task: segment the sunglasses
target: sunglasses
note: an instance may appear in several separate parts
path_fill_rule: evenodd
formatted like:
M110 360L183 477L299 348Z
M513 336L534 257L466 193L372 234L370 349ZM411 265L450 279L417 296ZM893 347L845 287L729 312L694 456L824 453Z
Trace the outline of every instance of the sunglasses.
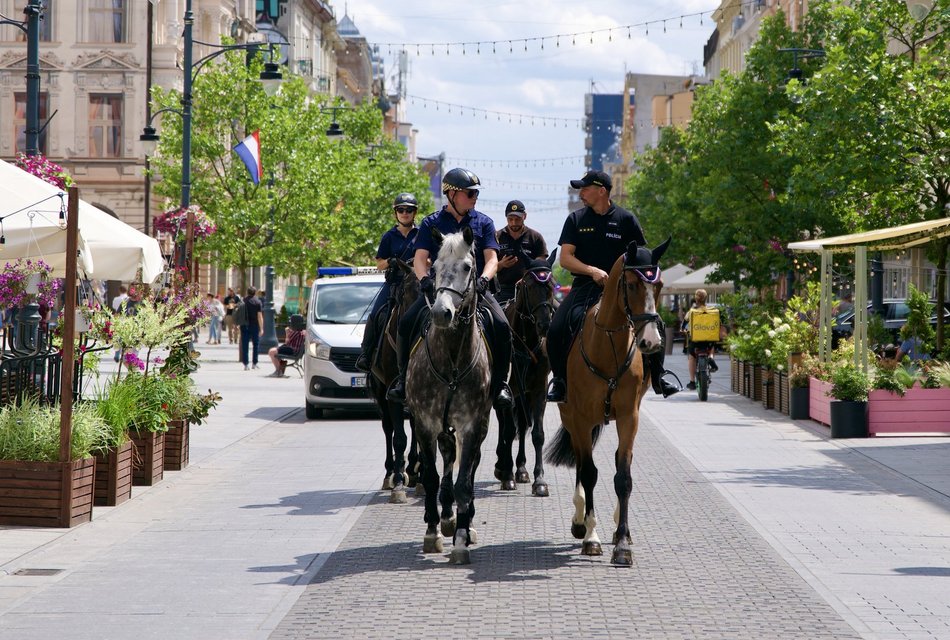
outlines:
M415 213L417 209L412 207L395 207L394 210L397 213Z
M479 195L479 191L474 189L469 189L465 191L466 195L471 199L477 199Z

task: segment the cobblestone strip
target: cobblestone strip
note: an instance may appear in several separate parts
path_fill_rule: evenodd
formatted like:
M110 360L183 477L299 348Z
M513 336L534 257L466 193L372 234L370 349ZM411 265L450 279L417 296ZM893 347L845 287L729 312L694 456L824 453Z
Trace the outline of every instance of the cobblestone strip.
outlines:
M631 520L635 557L632 569L612 567L609 543L600 558L579 556L580 544L569 535L574 472L567 469L547 469L551 498L533 498L527 484L513 492L501 492L492 476L495 428L484 446L482 466L477 473L476 516L479 544L473 548L471 566L448 566L445 555L425 556L420 552L424 530L422 502L418 497L406 505L389 505L385 493L376 496L335 553L331 556L271 636L273 640L328 638L621 638L738 640L771 638L812 640L860 637L767 544L650 423L644 420L636 442ZM605 430L595 455L600 474L596 497L600 538L608 544L613 533L613 457L617 438L612 426ZM549 439L557 425L557 412L548 411L546 429Z

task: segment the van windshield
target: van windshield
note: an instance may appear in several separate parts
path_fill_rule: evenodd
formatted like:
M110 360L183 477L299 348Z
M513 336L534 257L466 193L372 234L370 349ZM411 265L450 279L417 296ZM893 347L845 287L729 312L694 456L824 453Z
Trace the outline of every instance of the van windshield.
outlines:
M317 294L313 306L312 322L320 322L342 324L359 324L364 323L382 283L375 282L334 284L331 282L321 283L316 288Z

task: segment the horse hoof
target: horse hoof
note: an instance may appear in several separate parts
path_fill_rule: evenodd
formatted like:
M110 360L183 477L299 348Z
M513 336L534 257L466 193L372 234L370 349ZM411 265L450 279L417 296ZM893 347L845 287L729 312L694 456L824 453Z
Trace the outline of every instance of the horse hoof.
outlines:
M618 566L624 566L628 567L633 565L632 556L632 552L629 548L621 547L616 547L612 554L611 563Z
M571 525L571 532L572 536L576 539L584 539L586 536L586 525L582 523L578 524L573 522Z
M415 495L418 496L425 496L426 492L424 484L420 482L420 483L416 484L415 489Z
M533 496L538 497L549 497L549 489L548 484L541 482L533 484L532 492Z
M454 518L450 519L444 519L440 521L440 527L442 535L446 537L450 538L454 537L456 526L456 522Z
M503 476L502 472L499 466L496 465L494 468L494 475L495 479L501 481Z
M469 549L463 546L461 547L453 547L453 548L450 554L450 563L457 565L466 565L471 564L471 555Z
M582 555L593 556L602 556L602 548L600 543L595 541L584 541L582 549Z
M399 488L394 488L390 495L389 502L391 504L404 504L408 502L407 495L403 487Z
M385 477L380 490L391 490L393 487L393 476L390 474Z
M527 471L523 469L519 469L516 474L516 482L522 484L526 484L530 482L530 477Z
M426 535L424 538L423 549L423 553L429 554L430 553L442 553L444 550L442 537L434 534L432 535Z
M478 538L476 530L474 528L470 528L469 531L468 541L470 545L478 544Z
M514 480L508 479L501 482L501 490L506 491L512 491L516 489L516 484Z

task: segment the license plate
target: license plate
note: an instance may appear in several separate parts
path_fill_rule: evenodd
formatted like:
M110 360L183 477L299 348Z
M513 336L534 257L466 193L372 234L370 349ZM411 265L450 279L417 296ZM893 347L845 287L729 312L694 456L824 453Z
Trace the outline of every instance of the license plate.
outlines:
M351 379L351 387L366 387L366 376L353 376Z

